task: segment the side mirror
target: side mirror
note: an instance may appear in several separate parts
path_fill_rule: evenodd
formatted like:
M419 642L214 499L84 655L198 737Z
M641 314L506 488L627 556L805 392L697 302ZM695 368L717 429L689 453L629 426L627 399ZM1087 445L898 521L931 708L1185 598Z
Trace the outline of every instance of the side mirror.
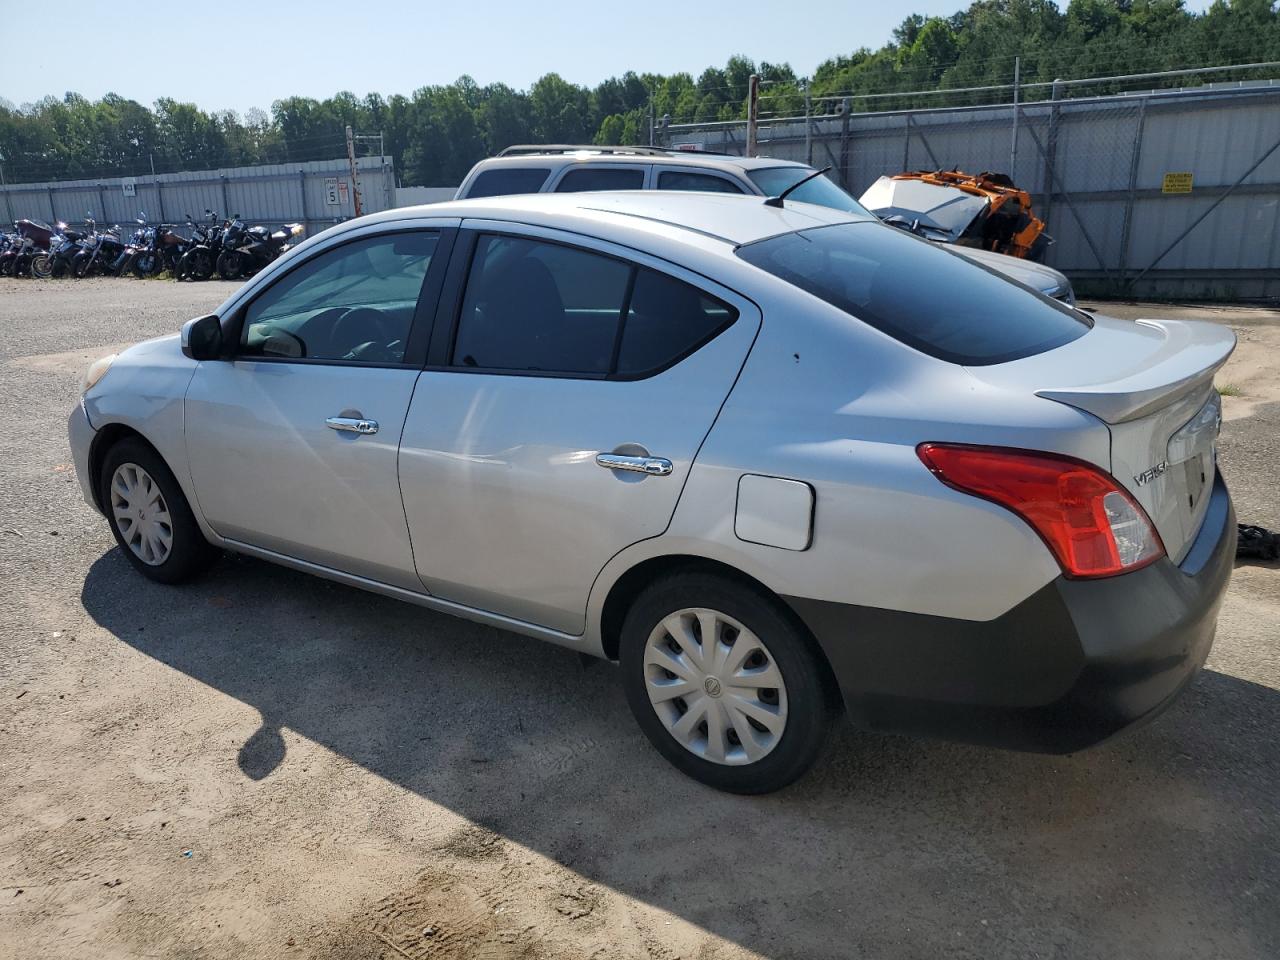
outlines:
M222 355L222 330L218 315L211 314L189 320L183 325L181 333L181 348L184 355L194 360L203 361L220 359Z

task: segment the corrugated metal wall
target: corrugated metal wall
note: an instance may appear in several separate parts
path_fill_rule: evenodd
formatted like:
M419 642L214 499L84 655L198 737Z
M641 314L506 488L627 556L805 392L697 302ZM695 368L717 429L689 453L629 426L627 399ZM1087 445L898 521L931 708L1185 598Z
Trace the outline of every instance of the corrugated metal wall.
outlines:
M251 224L278 225L284 222L304 222L309 236L355 214L349 162L345 158L336 160L188 172L133 178L135 197L126 196L123 186L127 178L10 185L0 191L0 207L7 223L23 217L51 222L83 223L90 211L99 224L131 224L142 210L150 221L181 224L189 213L199 221L207 208L225 218L237 214ZM395 180L390 157L359 158L356 166L364 214L395 207ZM327 203L327 179L336 179L341 186L337 204Z
M959 168L971 172L1012 170L1013 181L1033 193L1036 209L1055 239L1046 261L1072 276L1082 290L1100 295L1175 298L1248 299L1280 296L1280 87L1262 86L1137 94L1024 104L1019 110L1016 161L1012 159L1014 109L1010 106L912 110L816 119L812 122L812 164L834 166L831 176L857 196L879 176L917 169ZM804 119L761 125L758 154L786 159L806 160ZM741 154L745 137L741 125L703 130L675 129L670 140ZM1166 173L1192 173L1191 193L1162 193Z

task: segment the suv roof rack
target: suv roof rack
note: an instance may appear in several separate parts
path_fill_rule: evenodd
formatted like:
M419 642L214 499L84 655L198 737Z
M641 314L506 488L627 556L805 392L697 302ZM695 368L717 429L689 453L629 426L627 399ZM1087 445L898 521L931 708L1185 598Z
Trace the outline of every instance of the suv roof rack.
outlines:
M643 146L552 144L520 144L507 147L499 152L497 156L507 156L533 154L548 154L578 152L589 152L607 154L626 154L660 156L666 156L669 152L660 148Z
M588 152L609 155L627 155L665 157L703 154L718 156L731 156L728 154L705 150L693 151L649 146L629 145L557 144L518 144L509 146L498 152L497 157L528 155L573 153L578 152Z

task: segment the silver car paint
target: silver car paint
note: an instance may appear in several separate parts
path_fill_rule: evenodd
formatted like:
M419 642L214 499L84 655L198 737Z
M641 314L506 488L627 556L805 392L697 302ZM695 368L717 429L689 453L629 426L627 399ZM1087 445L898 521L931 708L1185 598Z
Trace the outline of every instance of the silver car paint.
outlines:
M188 454L191 473L205 520L220 536L403 587L418 587L397 476L397 460L401 433L418 370L239 360L202 363L191 381L186 400ZM363 435L334 431L325 420L340 415L370 418L380 424L377 434Z
M1193 467L1197 486L1202 459L1206 461L1204 489L1211 489L1214 469L1211 452L1219 423L1213 422L1211 431L1200 430L1185 449L1171 450L1174 435L1198 414L1212 393L1212 374L1226 362L1237 340L1228 327L1201 321L1125 321L1097 316L1090 334L1051 352L992 367L975 368L973 375L986 384L1029 393L1090 413L1108 425L1111 441L1109 469L1148 513L1169 555L1179 561L1185 554L1209 504L1189 486ZM1136 478L1164 462L1175 467L1141 484ZM1192 457L1197 463L1183 466Z
M382 593L515 630L598 655L603 652L599 618L612 585L638 561L688 553L729 563L781 594L982 620L997 616L1061 574L1049 551L1029 527L1008 511L942 486L920 463L913 446L924 439L992 443L1060 452L1111 468L1111 436L1104 422L1087 412L1033 392L1064 377L1051 352L1017 363L968 370L922 355L733 256L733 243L853 217L802 204L776 210L717 195L634 193L515 198L392 211L333 228L303 244L287 258L390 225L455 224L464 216L524 224L526 229L561 230L587 246L616 247L759 310L764 319L735 384L723 369L714 371L728 397L691 466L665 532L654 521L634 543L626 531L590 583L547 604L516 597L517 617L431 595L384 571L379 579L359 572L368 559L329 553L319 562L263 546L232 543L209 530L213 542ZM214 470L193 490L188 469L181 408L196 365L182 357L175 337L126 350L84 401L95 426L126 422L152 441L171 465L203 523L200 493L212 485L241 490L235 469ZM801 552L747 542L734 535L734 504L739 481L748 472L801 481L815 489L813 542ZM418 383L491 380L488 391L461 383L447 391L471 391L476 419L436 408L458 424L451 443L419 442L417 420L404 442L440 461L442 450L466 457L510 450L482 415L492 399L483 395L529 379L426 372ZM447 545L470 563L503 561L504 537L477 543L455 528ZM741 363L740 323L670 372L720 352L722 364ZM219 313L225 317L288 262L282 260L232 295ZM273 542L308 543L304 524L325 520L324 513L296 510L295 525ZM560 442L559 451L592 456L614 436L603 432L580 443ZM518 430L509 428L525 468L558 452L533 450ZM506 503L507 521L544 534L556 525L515 511ZM72 430L77 470L86 475L89 443L83 430ZM1106 375L1106 344L1090 332L1075 343L1099 352L1099 381ZM713 225L729 242L676 225L682 221ZM656 402L673 418L679 401L655 389ZM428 499L430 487L411 479L406 498ZM505 490L521 495L506 466L485 463L485 469L503 470ZM296 497L307 496L306 477L290 476ZM402 481L414 471L412 451L401 459ZM674 477L642 479L637 488L675 481ZM585 473L612 480L606 471L589 464ZM346 406L339 397L321 396L330 406ZM234 430L216 442L238 444ZM559 396L578 401L567 387Z
M406 422L400 460L400 482L419 575L431 594L575 634L583 632L587 596L594 578L610 557L637 541L661 535L667 526L696 455L740 369L760 326L759 308L731 290L631 248L594 241L562 231L480 219L463 221L466 227L576 243L657 269L697 285L735 307L740 315L733 325L686 360L655 376L630 382L429 370L421 375ZM671 461L674 469L667 477L615 472L597 466L595 456L631 446Z
M197 364L181 353L179 338L177 334L138 343L119 354L102 380L85 394L82 400L88 419L95 431L108 424L118 424L135 430L156 448L169 466L195 510L197 520L206 536L214 535L198 508L198 494L191 481L186 454L184 396ZM87 444L76 460L78 472L82 463L87 474L89 449Z

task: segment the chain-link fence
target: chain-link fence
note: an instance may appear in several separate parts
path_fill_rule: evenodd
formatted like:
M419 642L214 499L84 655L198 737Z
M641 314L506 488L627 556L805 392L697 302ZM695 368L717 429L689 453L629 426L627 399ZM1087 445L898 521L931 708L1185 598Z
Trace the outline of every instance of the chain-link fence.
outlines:
M880 176L915 170L954 169L1008 173L1017 185L1032 193L1035 209L1055 240L1045 260L1072 276L1080 290L1096 295L1171 298L1251 299L1280 296L1280 81L1256 80L1179 89L1113 90L1147 80L1150 88L1176 74L1151 74L1133 77L980 88L949 93L995 95L1006 102L965 106L899 106L915 99L924 104L940 91L891 95L896 109L858 112L866 104L849 98L813 102L808 116L764 119L759 125L756 154L832 167L829 175L857 197ZM744 122L659 126L665 144L741 155L746 147Z

